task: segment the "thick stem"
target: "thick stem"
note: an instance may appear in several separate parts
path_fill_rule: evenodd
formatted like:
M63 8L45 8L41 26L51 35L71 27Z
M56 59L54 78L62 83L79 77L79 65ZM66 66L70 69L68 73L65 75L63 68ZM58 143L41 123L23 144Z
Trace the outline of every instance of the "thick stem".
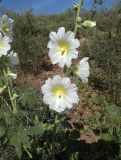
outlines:
M16 104L16 100L13 100L11 92L9 85L7 86L9 95L13 109L13 113L16 114L17 112Z
M74 33L75 37L76 37L78 26L78 18L80 15L81 6L83 1L84 0L80 0L79 3L79 5L77 9L77 14L75 24Z
M65 76L67 72L67 66L65 64L64 69L63 71L64 73Z

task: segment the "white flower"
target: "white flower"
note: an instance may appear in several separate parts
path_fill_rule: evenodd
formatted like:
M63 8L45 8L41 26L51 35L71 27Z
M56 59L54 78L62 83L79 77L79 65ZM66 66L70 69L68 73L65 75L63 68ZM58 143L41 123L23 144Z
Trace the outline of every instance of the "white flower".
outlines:
M5 36L3 37L1 33L0 34L0 57L3 55L7 55L8 50L9 51L11 47L9 43L10 41L9 37Z
M0 30L12 40L12 31L14 23L14 20L10 18L6 15L5 14L1 17L0 18Z
M58 75L54 76L53 79L49 78L48 77L48 81L47 79L45 83L41 88L42 92L44 95L43 99L44 103L49 105L49 108L58 112L61 112L65 110L65 108L69 108L69 109L73 107L73 104L77 104L79 101L79 99L76 90L77 92L77 88L76 85L71 83L70 79L66 77L63 78Z
M9 73L8 71L7 76L9 76L13 79L16 79L17 78L17 74L10 72Z
M82 24L83 27L90 28L96 26L96 21L85 20Z
M19 60L18 56L16 52L11 51L11 53L9 55L9 62L5 65L10 66L18 65L19 64Z
M72 62L71 61L72 59L76 59L78 55L78 53L77 49L80 45L80 43L78 39L74 39L74 33L70 31L69 31L65 33L65 28L63 27L61 27L59 28L57 33L55 32L51 32L50 35L50 40L48 44L48 48L50 48L49 52L49 56L51 60L52 64L56 64L59 63L59 66L63 68L66 64L67 67L71 67L70 66Z
M84 57L79 63L78 67L77 65L77 69L76 73L82 81L84 83L88 83L88 77L90 73L89 69L90 71L90 69L88 61L89 58L88 57Z

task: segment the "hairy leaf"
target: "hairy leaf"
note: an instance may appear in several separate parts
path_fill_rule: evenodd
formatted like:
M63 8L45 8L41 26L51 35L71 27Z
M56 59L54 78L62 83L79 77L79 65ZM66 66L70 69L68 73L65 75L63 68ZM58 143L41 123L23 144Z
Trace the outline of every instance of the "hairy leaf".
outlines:
M21 124L20 125L14 128L10 129L9 134L9 136L10 144L14 146L18 156L20 158L22 154L22 147L23 145L28 148L30 148L30 146L29 137L28 137L26 128Z

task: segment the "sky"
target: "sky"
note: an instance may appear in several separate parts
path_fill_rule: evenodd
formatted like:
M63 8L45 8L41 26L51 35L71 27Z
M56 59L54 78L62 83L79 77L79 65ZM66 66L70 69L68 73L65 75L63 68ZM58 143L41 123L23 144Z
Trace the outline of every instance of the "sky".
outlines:
M6 8L12 10L16 12L24 12L30 9L31 8L33 8L33 13L36 14L52 14L61 13L68 9L69 8L71 8L75 2L78 2L78 0L2 0L0 3L0 8ZM116 0L105 0L104 6L105 8L109 8L113 5L115 4ZM94 0L84 0L84 7L88 9L92 7L92 1Z

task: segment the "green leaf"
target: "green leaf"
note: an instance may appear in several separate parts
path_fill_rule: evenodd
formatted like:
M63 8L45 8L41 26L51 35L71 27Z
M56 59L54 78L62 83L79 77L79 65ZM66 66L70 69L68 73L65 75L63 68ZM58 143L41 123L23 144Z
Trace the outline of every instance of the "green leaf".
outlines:
M5 132L5 128L1 126L0 127L0 138L4 136Z
M17 127L13 128L9 131L8 137L9 135L10 144L14 146L16 151L19 158L21 158L22 152L22 147L23 145L28 148L30 148L30 146L29 137L28 137L26 128L21 124Z
M27 128L28 135L32 135L30 136L37 135L42 136L45 130L45 128L46 124L44 124L41 122L40 122L38 117L36 116L38 115L35 115L34 126L31 126Z
M23 106L24 106L28 105L29 107L35 105L36 103L36 94L32 89L28 88L27 89L26 88L20 97L20 100Z
M11 113L9 112L4 112L5 120L6 124L10 125L11 123Z
M107 134L102 134L101 136L103 140L110 141L112 141L112 136L110 134L106 133Z
M10 144L14 146L17 154L19 158L21 158L22 152L22 148L21 143L20 134L18 131L15 135L14 132L12 136L11 134L10 140Z
M69 160L78 160L78 157L76 153L75 153L71 154L71 156L69 158Z
M6 108L5 109L6 105L4 108L0 108L0 118L2 118L8 126L9 124L10 126L12 118L12 114L8 107Z
M45 130L45 125L44 124L40 122L41 123L36 124L36 126L28 127L27 130L28 135L32 135L30 136L37 135L42 136Z
M111 105L111 106L106 107L107 112L110 117L117 120L121 121L121 108L119 108L119 107L115 105Z

